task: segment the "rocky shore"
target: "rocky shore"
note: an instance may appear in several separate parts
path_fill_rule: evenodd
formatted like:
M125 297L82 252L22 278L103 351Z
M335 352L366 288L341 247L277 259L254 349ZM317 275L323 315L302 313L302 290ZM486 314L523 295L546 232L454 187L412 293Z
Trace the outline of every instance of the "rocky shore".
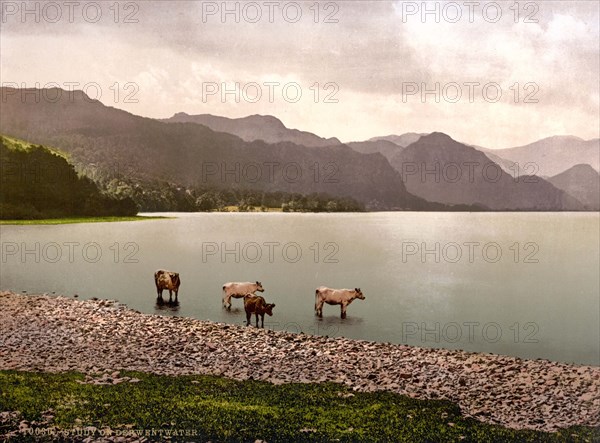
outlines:
M542 360L526 360L513 357L435 349L279 332L178 317L166 317L142 314L114 301L79 301L64 297L21 295L3 291L0 295L0 369L35 371L79 371L87 374L86 383L130 383L136 380L120 378L114 371L129 370L169 375L192 374L220 375L240 380L251 379L268 381L275 384L295 382L335 382L345 384L358 391L386 390L422 399L446 399L457 403L465 415L509 427L553 431L573 425L600 426L600 367L570 365Z

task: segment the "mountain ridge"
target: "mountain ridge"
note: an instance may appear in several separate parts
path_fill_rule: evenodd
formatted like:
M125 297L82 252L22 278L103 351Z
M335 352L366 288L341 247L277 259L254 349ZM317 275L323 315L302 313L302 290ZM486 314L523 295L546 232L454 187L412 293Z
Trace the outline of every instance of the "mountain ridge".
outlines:
M403 209L426 204L422 199L412 196L407 192L400 176L380 153L361 154L342 144L332 146L327 149L297 145L291 142L269 144L262 141L247 142L234 135L215 131L198 123L167 123L135 115L119 109L105 106L100 101L87 101L81 94L64 91L61 100L55 103L41 101L37 104L31 95L21 96L2 93L6 98L0 118L0 132L33 142L55 146L69 153L75 161L85 165L94 163L105 169L113 163L135 166L131 172L136 179L169 181L184 186L211 186L234 189L248 188L268 192L278 191L303 194L323 193L338 197L351 197L373 209ZM256 173L257 166L261 175L259 181L249 174Z
M504 159L518 164L520 169L529 170L529 174L535 170L536 175L551 177L563 172L580 163L588 164L597 171L600 171L600 138L585 140L576 136L568 135L566 136L553 136L544 138L528 144L511 148L491 150L486 151Z
M390 162L402 175L408 191L429 201L447 204L484 204L493 210L584 210L583 205L576 199L539 177L525 177L516 179L508 174L496 163L491 160L482 152L472 147L456 141L444 133L435 132L421 138L402 150Z
M577 164L567 170L548 179L548 181L558 188L563 190L580 201L590 210L600 210L600 175L591 165L585 164Z
M421 137L430 133L422 133L408 132L400 135L392 134L386 136L382 136L372 137L366 141L376 141L385 140L395 144L401 147L406 147L416 141Z
M49 93L61 91L63 98L57 103L41 102L17 96L19 91L2 88L2 96L6 98L0 118L0 131L36 143L57 146L83 165L96 164L105 167L108 160L135 165L136 179L165 181L181 186L213 186L232 189L247 188L266 192L321 193L337 197L355 198L369 209L416 209L435 208L439 210L472 205L493 210L582 210L583 205L568 192L539 177L519 177L505 171L515 164L469 145L458 142L445 133L435 131L429 134L405 133L416 140L405 148L379 137L363 142L340 143L324 146L304 146L289 140L272 143L257 139L249 142L234 134L218 131L197 122L196 117L180 112L173 117L184 119L193 117L193 122L166 121L139 116L89 98L81 91L65 91L50 88ZM435 161L445 167L447 162L474 162L480 165L475 172L479 179L472 183L465 183L463 179L440 186L429 179L417 181L419 174L403 169L407 163L428 165ZM257 125L284 131L280 138L294 134L320 141L316 145L327 140L307 132L289 129L275 116L254 114L238 120L249 123L253 132ZM278 166L293 164L302 176L296 182L280 175L265 181L267 170L263 168L270 163ZM482 167L488 164L501 171L497 183L481 179ZM239 121L209 114L201 114L205 120L237 125ZM247 168L258 166L262 175L259 182L246 176ZM548 139L564 141L565 137L558 136ZM570 141L582 140L576 137L567 137Z
M224 132L235 135L248 142L262 140L268 143L290 142L307 147L324 147L343 144L336 138L327 139L306 131L288 128L276 116L255 114L238 118L231 118L207 114L201 114L191 115L184 112L178 112L169 118L159 120L168 123L198 123L218 132Z

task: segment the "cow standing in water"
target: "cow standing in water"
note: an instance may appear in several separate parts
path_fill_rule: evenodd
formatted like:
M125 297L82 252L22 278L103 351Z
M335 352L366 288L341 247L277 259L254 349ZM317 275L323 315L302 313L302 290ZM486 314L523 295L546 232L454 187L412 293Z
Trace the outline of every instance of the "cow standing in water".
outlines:
M275 304L267 304L262 296L251 294L247 294L244 298L244 306L246 313L247 322L247 326L250 326L250 320L251 316L254 312L256 320L256 327L258 327L258 320L259 314L261 317L261 327L265 328L264 327L264 317L265 313L271 316L273 315L272 310L275 306Z
M365 296L361 292L360 288L355 288L354 290L346 289L333 289L322 286L316 289L315 298L315 314L322 318L322 312L323 304L326 303L330 305L341 305L341 317L342 319L346 318L346 312L347 306L351 304L356 298L364 300Z
M222 288L223 292L223 304L227 309L231 309L231 298L244 298L248 294L252 294L254 295L256 291L264 292L261 282L257 281L255 283L249 282L233 282L225 283Z
M166 288L169 292L169 301L173 300L172 299L172 292L175 292L175 299L177 302L178 295L178 291L180 283L179 273L165 270L160 269L162 270L158 270L154 273L154 277L157 290L157 298L162 299L162 293Z

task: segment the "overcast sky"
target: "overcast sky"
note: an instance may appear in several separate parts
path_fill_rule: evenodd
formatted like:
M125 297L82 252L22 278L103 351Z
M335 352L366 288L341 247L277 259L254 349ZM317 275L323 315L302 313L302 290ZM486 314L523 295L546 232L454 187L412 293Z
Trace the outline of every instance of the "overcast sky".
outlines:
M426 2L429 10L439 9L439 24L434 12L423 16L423 2L359 1L318 2L229 2L226 8L236 12L223 16L222 2L176 1L121 2L116 9L111 2L28 2L31 12L23 16L22 2L3 1L0 37L1 83L33 86L79 82L93 98L98 95L95 84L100 85L102 103L145 116L165 118L179 112L239 117L254 114L273 114L288 126L350 141L395 133L442 131L461 141L493 148L519 146L548 136L571 134L587 139L598 137L600 129L599 77L599 1L574 1L516 2ZM423 88L434 91L438 83L440 94L420 95ZM223 89L232 90L239 86L239 103L235 93L222 95Z

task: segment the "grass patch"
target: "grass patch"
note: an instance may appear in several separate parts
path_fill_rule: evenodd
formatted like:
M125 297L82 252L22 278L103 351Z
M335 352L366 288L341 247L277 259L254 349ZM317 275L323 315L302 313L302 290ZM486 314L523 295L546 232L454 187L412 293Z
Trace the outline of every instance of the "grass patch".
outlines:
M99 429L108 427L113 431L137 433L153 430L169 431L176 435L175 441L187 441L241 442L262 439L270 442L318 442L322 441L359 442L492 442L507 441L530 442L591 442L600 439L600 429L575 427L553 434L531 431L517 431L464 418L456 405L446 401L422 401L387 392L351 394L346 387L334 384L288 384L276 386L260 381L236 381L220 377L204 376L187 376L171 377L125 371L122 376L137 377L141 382L112 385L79 384L76 380L84 380L84 375L75 372L57 374L8 371L0 371L0 411L20 411L24 420L41 421L43 412L53 409L54 418L51 424L63 430L93 426ZM0 423L0 435L7 430L6 424ZM157 434L148 438L160 439Z
M0 220L0 225L54 225L63 224L86 223L120 222L129 221L139 221L156 219L167 218L169 217L151 216L105 216L103 217L66 217L62 218L40 219L14 220Z

